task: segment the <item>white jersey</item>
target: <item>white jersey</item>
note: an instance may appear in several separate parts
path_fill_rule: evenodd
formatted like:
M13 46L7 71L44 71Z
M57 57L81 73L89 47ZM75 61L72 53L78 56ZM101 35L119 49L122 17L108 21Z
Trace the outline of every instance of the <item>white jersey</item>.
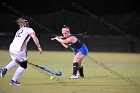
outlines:
M22 28L20 28L16 33L12 43L10 45L10 50L13 51L17 51L26 50L26 47L29 40L31 36L28 34L35 33L33 29L32 28L24 27Z

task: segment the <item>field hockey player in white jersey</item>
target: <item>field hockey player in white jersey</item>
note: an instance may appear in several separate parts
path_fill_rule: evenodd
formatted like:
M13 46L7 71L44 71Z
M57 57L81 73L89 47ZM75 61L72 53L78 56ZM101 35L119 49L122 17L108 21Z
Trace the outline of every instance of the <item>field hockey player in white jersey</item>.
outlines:
M10 45L9 49L9 53L12 59L12 61L5 67L1 69L0 70L0 75L3 79L5 75L7 71L8 71L17 66L18 66L17 70L16 70L14 75L11 81L10 80L10 85L20 86L21 85L18 81L19 77L20 77L27 67L27 59L28 61L27 54L27 44L31 36L33 40L37 47L40 54L42 53L42 49L40 45L39 41L33 29L28 27L30 26L29 25L28 20L27 20L23 17L21 17L16 20L16 21L20 28L16 33L14 38L11 44Z

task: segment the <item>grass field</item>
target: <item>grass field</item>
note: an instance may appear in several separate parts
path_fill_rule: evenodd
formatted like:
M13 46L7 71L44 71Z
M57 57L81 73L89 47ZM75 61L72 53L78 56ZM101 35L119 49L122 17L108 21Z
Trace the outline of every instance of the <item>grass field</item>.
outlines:
M59 77L56 77L52 80L50 80L50 74L47 74L41 73L37 70L33 68L32 68L29 64L27 69L23 74L19 80L19 82L23 85L18 87L14 86L9 86L9 82L13 76L14 72L15 72L16 68L15 68L11 70L6 74L5 78L0 78L0 93L84 93L82 92L89 93L140 93L140 54L122 53L104 53L90 52L88 57L83 60L84 69L85 73L85 77L84 78L76 79L69 79L70 74L71 76L72 70L72 65L73 53L71 52L58 52L46 51L41 55L39 55L39 53L35 51L28 51L28 53L29 61L36 64L40 65L44 67L47 67L56 71L62 71L63 75ZM0 50L0 68L4 67L5 66L9 63L11 59L8 53L8 49L7 51Z

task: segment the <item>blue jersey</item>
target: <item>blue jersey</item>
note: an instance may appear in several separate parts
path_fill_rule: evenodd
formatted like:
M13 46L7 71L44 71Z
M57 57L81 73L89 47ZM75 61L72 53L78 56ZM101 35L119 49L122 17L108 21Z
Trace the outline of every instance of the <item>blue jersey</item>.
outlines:
M86 56L88 55L88 49L84 43L82 43L78 38L77 41L74 43L68 43L68 46L74 51L75 55L79 52L80 52ZM69 35L72 36L74 35Z

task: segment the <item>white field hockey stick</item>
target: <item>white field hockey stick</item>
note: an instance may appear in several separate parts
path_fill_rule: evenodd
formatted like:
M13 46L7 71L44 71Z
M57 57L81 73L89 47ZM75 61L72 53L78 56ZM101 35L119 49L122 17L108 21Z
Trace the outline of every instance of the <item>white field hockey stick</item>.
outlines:
M51 40L56 40L56 38L51 38Z
M82 33L76 34L73 35L77 36L81 36L87 34L88 32L87 31ZM66 38L62 36L59 38L64 39ZM56 38L51 38L51 40L56 40Z
M61 36L60 37L61 39L65 39L65 37ZM51 40L56 40L56 38L51 38Z

